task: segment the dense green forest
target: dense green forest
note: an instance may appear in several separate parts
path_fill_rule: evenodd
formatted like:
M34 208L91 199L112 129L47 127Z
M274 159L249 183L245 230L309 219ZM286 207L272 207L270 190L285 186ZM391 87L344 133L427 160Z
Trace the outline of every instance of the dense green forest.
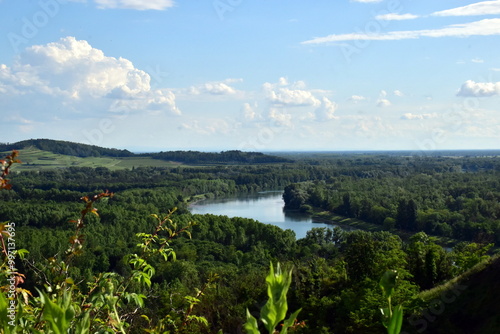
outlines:
M147 153L135 154L127 150L120 150L70 142L46 139L31 139L9 144L4 144L0 143L0 152L33 148L57 154L80 157L118 157L122 158L139 157L151 157L149 158L192 164L252 164L275 163L292 162L286 158L268 155L258 152L245 152L234 150L217 153L211 152L187 151L172 151L153 153Z
M21 252L15 262L19 275L16 281L18 314L24 311L24 322L19 319L18 333L55 332L51 326L63 326L49 315L64 309L73 334L84 327L94 332L163 333L243 333L247 311L257 317L267 299L265 278L271 262L293 271L288 294L288 313L301 309L297 317L300 322L292 327L298 333L387 333L380 310L387 303L378 282L387 270L397 270L398 276L392 300L393 305L403 305L403 333L497 333L499 329L498 306L491 302L486 309L479 306L481 300L489 300L499 291L492 278L498 271L498 257L488 258L500 243L500 158L493 156L407 156L378 153L374 154L338 154L286 155L281 162L274 161L226 165L228 161L236 162L237 158L231 157L214 166L215 160L205 160L206 165L171 167L146 167L118 170L73 167L61 169L16 172L16 163L9 167L4 160L3 186L0 190L0 222L15 222L15 249L27 249L29 253ZM287 210L299 210L326 216L330 213L355 218L380 226L379 232L318 228L311 229L305 238L297 240L294 232L248 219L209 215L191 215L189 203L202 198L219 197L270 189L282 189ZM0 277L6 296L8 291L7 246L3 244L4 263ZM438 245L436 237L442 236L456 240L454 247L448 250ZM469 327L455 325L459 315L468 321ZM3 223L1 237L6 242L10 230ZM473 286L475 282L488 285L480 289Z

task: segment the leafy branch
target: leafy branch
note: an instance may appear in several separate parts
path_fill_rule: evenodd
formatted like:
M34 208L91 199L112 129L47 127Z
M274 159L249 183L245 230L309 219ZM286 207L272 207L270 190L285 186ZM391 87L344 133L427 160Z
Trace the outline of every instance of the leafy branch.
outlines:
M401 304L400 304L393 308L392 305L391 297L393 293L397 278L397 271L393 270L387 270L383 275L379 283L379 284L383 291L384 298L388 299L387 300L387 308L380 308L383 318L382 322L387 331L388 334L399 334L401 330L403 317L403 309Z
M279 333L286 334L289 329L306 326L304 323L298 323L296 319L301 309L296 311L285 320L288 309L287 297L286 296L291 283L292 270L283 272L281 269L280 263L278 263L275 271L273 266L271 263L269 275L266 277L267 291L269 299L261 309L260 314L260 319L269 334ZM244 325L245 330L250 334L260 334L258 322L256 318L251 315L247 308L247 321ZM281 323L282 327L281 331L276 330L276 327Z
M7 156L6 156L5 160L3 159L0 160L0 167L2 174L1 172L0 179L0 189L6 189L8 190L12 188L12 186L9 179L7 179L7 175L9 174L11 166L16 163L21 163L21 161L17 158L19 154L18 150L13 150L11 154Z

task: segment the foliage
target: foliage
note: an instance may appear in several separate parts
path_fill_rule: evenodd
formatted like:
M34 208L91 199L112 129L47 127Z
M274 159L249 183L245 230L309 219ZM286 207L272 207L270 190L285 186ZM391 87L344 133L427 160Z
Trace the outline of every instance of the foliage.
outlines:
M128 261L132 269L128 278L111 272L100 273L92 282L87 282L87 288L76 283L69 275L72 260L81 254L85 240L83 232L88 212L99 216L94 205L98 200L112 197L113 194L106 191L97 195L81 197L85 204L78 219L70 221L76 225L75 232L69 239L70 246L65 253L65 260L58 256L50 258L46 264L32 264L33 268L43 274L46 292L38 290L38 297L32 297L31 292L16 287L25 275L17 273L13 275L5 264L13 259L2 241L3 264L1 269L4 278L9 275L15 280L14 291L11 287L8 300L2 292L0 302L2 309L7 310L6 304L15 307L15 315L10 322L0 323L3 333L19 332L40 333L47 331L55 333L63 333L116 332L125 333L136 326L133 315L138 310L144 308L146 295L142 293L151 288L151 279L156 271L146 260L160 254L165 261L176 255L169 246L170 240L191 228L192 223L180 228L170 219L173 210L162 219L157 217L157 225L153 234L139 234L143 241L138 245L143 254L130 254ZM199 291L195 297L187 297L190 304L187 314L182 320L181 328L187 326L190 321L197 321L206 325L206 319L192 314L193 309L203 292ZM168 319L160 319L159 324L166 322L175 327L177 323ZM13 237L13 232L5 231L5 235ZM168 231L168 237L161 236L164 231ZM130 314L131 307L138 307ZM10 163L16 157L13 153Z
M10 189L13 187L12 186L7 178L8 173L9 174L10 168L14 163L18 163L22 162L16 158L19 154L19 152L15 150L11 152L11 154L7 156L5 160L0 160L1 171L0 178L0 190L3 189Z
M379 287L380 279L388 269L398 270L398 283L391 295L392 305L404 305L405 314L415 314L423 301L416 297L420 290L433 287L459 274L487 256L491 244L500 240L498 159L475 157L407 157L391 155L330 155L320 159L299 159L293 164L177 167L173 168L145 167L114 171L106 168L70 168L16 173L9 191L0 191L0 221L15 221L16 255L16 320L18 332L34 333L70 327L70 332L126 333L211 333L244 331L246 309L254 315L258 330L269 331L257 315L269 301L268 283L261 279L269 273L269 263L282 263L284 267L295 268L286 294L288 309L299 310L307 326L296 329L301 333L380 333L385 330L379 312L381 305L388 305L387 297ZM295 233L249 219L209 215L191 215L188 211L189 202L203 198L225 196L237 193L284 188L292 209L340 213L380 225L385 230L406 229L401 237L388 232L344 231L339 229L312 229L304 239L295 240ZM435 234L474 241L456 245L450 253L436 244ZM8 284L7 257L4 253L0 285ZM1 234L6 241L15 225L3 224ZM280 306L277 295L261 316ZM0 297L0 308L11 303L4 292ZM286 330L279 326L293 315L286 314L273 330ZM398 310L390 305L384 313L389 316L385 323L390 324L390 311ZM264 316L269 325L276 317ZM84 199L83 209L76 201Z
M397 271L391 270L387 270L384 274L381 279L379 284L383 291L384 298L388 299L387 300L387 308L380 308L383 318L383 324L386 328L388 334L399 334L401 330L403 319L403 309L401 305L397 305L396 307L392 308L392 302L391 298L396 284L397 275Z
M289 329L294 329L304 325L297 323L296 319L301 309L298 310L291 314L288 319L285 319L288 309L287 296L286 296L291 283L292 270L283 272L281 269L280 263L278 263L275 271L273 266L271 263L269 275L266 278L268 299L266 303L262 308L260 312L260 319L268 333L272 334L275 333L287 333ZM257 319L251 315L247 308L247 321L244 326L244 327L248 333L256 334L260 333ZM281 330L277 332L276 327L282 322L283 322Z

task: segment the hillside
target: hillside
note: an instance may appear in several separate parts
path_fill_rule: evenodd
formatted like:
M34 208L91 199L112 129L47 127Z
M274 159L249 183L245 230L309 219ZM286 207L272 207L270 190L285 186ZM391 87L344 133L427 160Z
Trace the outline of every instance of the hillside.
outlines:
M138 164L140 167L147 160L146 165L153 166L165 165L157 160L168 162L181 163L200 165L205 165L254 164L279 163L293 162L289 159L265 154L257 152L245 152L234 150L217 153L213 152L185 151L172 151L153 153L135 154L129 151L71 142L47 139L31 139L14 143L4 144L0 144L0 152L7 152L13 150L27 150L31 153L35 151L38 159L50 161L49 166L62 167L66 165L66 162L59 164L59 160L68 160L67 157L90 158L107 158L120 159L120 164L123 165L137 166L137 160L140 160ZM97 162L91 162L92 166L101 166L106 167L115 165L119 162L113 161L104 161L104 165ZM47 156L41 156L40 151L52 153ZM134 160L127 164L128 159ZM53 155L61 155L66 157L56 156Z
M500 257L498 255L477 265L467 272L445 284L428 291L421 293L421 298L427 301L427 306L420 316L413 316L408 319L408 323L413 327L405 329L410 333L449 334L472 334L476 333L487 334L497 334L500 327Z
M0 152L7 151L24 149L33 147L43 151L47 151L52 153L78 157L130 157L135 154L127 150L122 150L110 148L105 148L93 145L90 145L65 141L46 139L30 139L10 144L0 144Z

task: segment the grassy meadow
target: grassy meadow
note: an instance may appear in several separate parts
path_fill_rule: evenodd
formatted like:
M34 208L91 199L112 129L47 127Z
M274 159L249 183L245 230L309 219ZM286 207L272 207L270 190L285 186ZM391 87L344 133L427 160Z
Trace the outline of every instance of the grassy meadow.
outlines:
M126 157L122 158L104 157L88 157L84 158L73 156L57 154L31 147L19 150L22 163L14 168L19 171L26 170L34 170L72 167L105 167L112 170L125 169L129 169L135 167L143 167L147 166L154 167L173 167L181 165L181 163L161 160L148 157ZM11 152L1 152L0 156L5 156Z

